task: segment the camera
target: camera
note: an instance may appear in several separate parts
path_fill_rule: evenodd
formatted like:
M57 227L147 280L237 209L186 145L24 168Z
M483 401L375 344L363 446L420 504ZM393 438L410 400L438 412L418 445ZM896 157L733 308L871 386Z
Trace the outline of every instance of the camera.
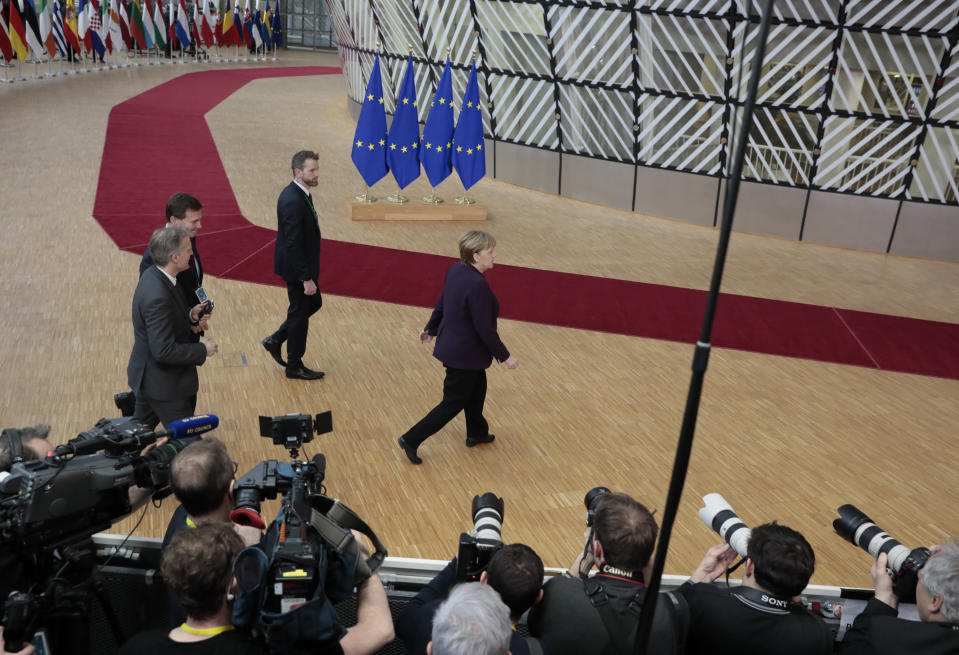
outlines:
M387 552L368 525L348 507L326 495L324 484L326 461L321 453L307 461L299 460L299 449L314 436L332 431L331 412L312 417L304 414L289 414L274 418L260 417L261 434L290 451L292 462L263 461L234 483L235 508L230 517L235 523L263 528L265 524L260 515L260 502L282 496L280 514L269 526L262 548L249 547L238 555L233 565L239 588L233 616L234 626L254 629L275 652L312 651L319 645L341 638L346 629L338 624L333 604L352 596L354 586L374 573L385 559ZM374 545L374 553L365 559L351 529L366 535Z
M113 521L133 511L128 491L133 485L154 490L154 499L169 493L169 466L174 456L203 433L218 426L217 416L198 416L172 422L166 431L150 431L140 423L127 418L101 419L95 426L57 448L46 458L16 462L8 473L0 474L0 546L16 563L7 580L15 592L5 599L4 638L8 650L20 650L19 644L31 640L38 627L57 617L49 627L56 630L80 617L89 616L89 590L94 572L92 535L110 527ZM178 437L140 456L141 450L162 436ZM62 638L64 643L85 644L88 640L76 635Z
M127 488L134 486L157 490L167 489L169 482L169 465L175 455L199 436L189 433L191 429L205 431L215 428L219 421L216 416L200 416L173 422L169 430L150 432L140 423L128 418L101 419L94 427L55 449L50 457L16 463L0 483L0 544L23 548L41 547L52 548L84 539L110 526L113 520L131 512ZM139 452L161 436L184 435L141 456Z
M751 531L736 513L728 502L718 493L712 493L703 496L704 506L698 512L699 519L707 526L719 534L737 554L744 558L746 557L749 540L751 536Z
M863 512L851 504L845 504L838 508L839 517L832 522L835 532L851 543L858 546L875 558L886 552L893 582L894 593L903 602L914 603L919 570L924 566L931 554L929 549L922 547L911 550L882 530Z
M598 486L589 490L585 496L584 503L587 511L586 516L586 527L592 527L595 516L595 511L599 501L602 497L612 493L611 490L603 486Z
M457 557L457 581L462 582L478 581L482 572L486 569L493 554L503 546L501 530L504 512L504 500L490 491L473 497L471 511L474 528L470 533L461 533Z

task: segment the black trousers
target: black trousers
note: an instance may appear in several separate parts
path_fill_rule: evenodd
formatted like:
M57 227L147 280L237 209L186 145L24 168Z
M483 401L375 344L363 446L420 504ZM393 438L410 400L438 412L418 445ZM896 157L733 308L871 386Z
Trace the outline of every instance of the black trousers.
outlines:
M143 423L152 431L160 421L167 428L172 421L193 416L195 412L197 397L196 393L184 398L166 401L149 398L137 393L135 399L135 406L133 419Z
M483 413L487 388L486 370L468 370L446 367L446 375L443 387L443 400L402 437L409 446L415 448L442 428L462 411L465 411L467 437L482 438L488 435L489 427Z
M305 354L310 317L322 307L322 297L319 290L313 295L304 294L303 282L287 282L287 287L289 303L287 318L280 327L270 338L279 342L287 341L287 370L293 370L302 366L302 358Z

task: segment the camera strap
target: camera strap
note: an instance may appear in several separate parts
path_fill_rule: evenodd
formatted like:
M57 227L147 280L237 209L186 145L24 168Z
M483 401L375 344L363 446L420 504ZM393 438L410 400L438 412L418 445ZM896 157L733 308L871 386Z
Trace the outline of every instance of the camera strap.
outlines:
M644 599L648 588L641 586L628 602L627 609L635 618L635 622L620 620L609 603L609 597L602 583L592 577L584 582L584 589L590 602L597 611L607 631L610 641L603 653L607 655L633 653L635 649L630 636L638 636L637 632ZM688 607L683 599L673 592L660 593L660 598L664 598L669 602L663 602L670 620L671 628L670 633L673 637L674 654L683 655L685 648L685 641L690 619Z
M606 629L610 642L604 651L604 655L618 653L623 654L631 652L631 645L630 634L636 630L641 610L642 602L646 590L645 586L641 586L629 601L627 608L636 618L636 623L620 621L609 602L609 597L602 583L592 577L584 582L584 590L588 599L599 615Z
M316 506L311 509L309 523L317 532L321 538L342 554L353 556L356 562L355 579L364 581L384 563L387 551L370 527L352 510L337 500L324 496L320 496L315 499ZM363 559L360 548L350 529L356 530L370 539L374 547L374 552L369 558Z
M763 612L778 614L788 613L794 610L802 608L801 604L794 602L790 599L781 598L770 593L762 590L744 586L740 586L729 590L730 595L734 596L746 605Z

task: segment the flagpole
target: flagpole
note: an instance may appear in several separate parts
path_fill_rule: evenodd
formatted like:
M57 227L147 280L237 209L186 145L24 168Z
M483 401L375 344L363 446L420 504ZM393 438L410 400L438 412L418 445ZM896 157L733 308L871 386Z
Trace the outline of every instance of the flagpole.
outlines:
M2 66L4 70L4 78L2 79L2 83L12 83L15 81L10 78L8 74L9 62L2 62Z
M52 72L52 57L48 56L47 58L48 70L45 74L45 77L54 77L57 75Z
M25 81L26 77L23 77L22 70L22 62L18 54L17 59L17 69L18 67L17 76L14 81Z

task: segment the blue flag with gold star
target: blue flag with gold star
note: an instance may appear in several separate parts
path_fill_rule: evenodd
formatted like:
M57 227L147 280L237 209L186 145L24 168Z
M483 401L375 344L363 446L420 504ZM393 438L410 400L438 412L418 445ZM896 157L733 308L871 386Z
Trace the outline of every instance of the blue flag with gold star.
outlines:
M476 68L474 60L466 87L464 98L453 136L452 165L456 170L464 186L467 190L485 175L486 169L484 143L484 135Z
M396 107L388 138L387 163L401 190L420 175L419 145L419 128L412 55L408 60L405 74L396 101Z
M448 58L443 73L434 95L424 129L420 155L423 168L433 187L437 186L452 173L451 150L454 121L453 116L453 97L450 62Z
M386 152L387 131L381 79L379 57L377 53L363 101L354 138L351 159L368 186L372 186L386 175L388 171Z

